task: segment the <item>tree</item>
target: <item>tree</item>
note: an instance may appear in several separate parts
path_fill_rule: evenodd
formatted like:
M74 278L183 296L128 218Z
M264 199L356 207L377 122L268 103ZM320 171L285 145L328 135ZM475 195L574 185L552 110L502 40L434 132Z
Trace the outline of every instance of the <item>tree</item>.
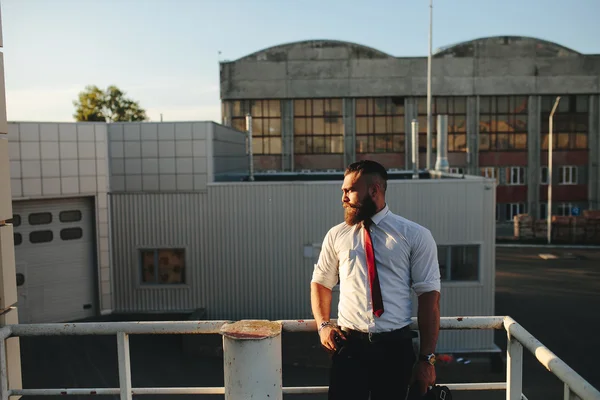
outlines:
M79 99L73 102L76 110L74 117L77 121L127 122L134 121L143 121L148 119L145 111L137 102L125 97L125 93L115 86L110 86L104 91L95 86L86 86L85 90L79 93Z

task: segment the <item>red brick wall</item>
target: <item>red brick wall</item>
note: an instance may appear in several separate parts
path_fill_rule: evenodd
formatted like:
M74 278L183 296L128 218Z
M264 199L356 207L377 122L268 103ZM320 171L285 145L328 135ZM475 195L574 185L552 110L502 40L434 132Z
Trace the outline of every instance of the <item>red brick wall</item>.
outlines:
M479 165L483 167L488 166L527 166L528 162L528 155L526 151L513 151L509 152L479 152Z
M582 201L584 202L588 200L588 185L553 185L552 190L552 196L553 202L569 202ZM540 201L547 202L547 195L548 185L540 185Z
M344 170L346 166L344 164L344 156L340 154L329 155L325 154L320 154L316 155L294 155L294 170L298 171L302 169L322 170L331 169Z
M553 166L560 165L580 165L587 166L588 162L589 152L586 150L572 150L570 151L553 151ZM541 157L540 159L541 165L548 165L548 152L541 152Z
M365 160L372 160L380 163L386 168L392 168L405 169L405 157L404 153L400 154L394 153L368 153L362 154L356 154L356 161Z
M496 192L497 197L496 199L497 203L508 203L527 202L527 185L498 185Z
M254 155L254 168L256 172L270 170L274 170L281 171L282 167L282 157L279 155Z

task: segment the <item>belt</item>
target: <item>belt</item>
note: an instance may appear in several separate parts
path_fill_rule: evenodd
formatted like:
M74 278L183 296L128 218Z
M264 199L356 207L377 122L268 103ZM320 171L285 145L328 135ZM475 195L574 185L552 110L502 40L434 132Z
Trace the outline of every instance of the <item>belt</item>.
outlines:
M418 337L417 332L410 329L408 325L404 327L396 330L375 333L369 332L363 332L341 326L341 330L345 333L345 335L350 338L354 338L362 340L367 340L370 342L376 342L386 340L411 339Z

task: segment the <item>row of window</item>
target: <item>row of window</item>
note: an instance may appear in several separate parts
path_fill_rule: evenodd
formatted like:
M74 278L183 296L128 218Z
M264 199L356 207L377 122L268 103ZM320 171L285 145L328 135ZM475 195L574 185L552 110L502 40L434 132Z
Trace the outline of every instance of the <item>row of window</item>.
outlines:
M53 219L53 215L49 212L40 212L38 213L32 213L28 215L28 224L33 226L38 225L44 225L52 223ZM59 214L59 221L63 223L68 223L81 221L82 215L81 211L77 210L69 210L65 211L61 211ZM8 220L7 222L12 224L15 228L22 224L21 216L19 214L15 214L12 219Z
M496 211L496 221L500 223L500 208L505 207L505 222L513 222L515 216L527 213L527 208L525 203L507 203L505 204L497 204ZM573 216L573 210L578 207L571 203L557 203L557 212L553 215L562 216ZM539 203L539 219L547 219L547 212L548 203Z
M392 153L404 151L406 130L404 97L388 97L384 98L356 98L355 103L356 153ZM341 98L309 99L294 100L293 124L295 137L303 138L302 143L294 148L294 154L343 154L344 116L344 104ZM520 150L527 150L528 118L528 96L480 96L479 101L479 152ZM253 117L253 150L255 154L281 154L281 123L282 117L280 100L238 100L223 103L223 117L231 121L234 128L246 131L246 116L249 112ZM562 96L554 118L553 145L556 150L583 149L588 148L589 113L588 96ZM467 97L433 97L432 102L432 146L436 146L437 125L435 116L442 114L448 115L448 152L463 152L467 150L466 130L467 112ZM548 117L556 96L542 96L541 123L540 129L542 149L548 149L549 126ZM417 117L419 124L419 147L421 152L426 151L427 113L426 97L417 98ZM318 140L309 141L308 137L317 137ZM231 102L231 110L227 105Z
M54 234L52 230L31 231L28 235L29 242L33 244L42 243L47 243L53 241L54 237ZM72 228L67 228L61 229L59 235L61 240L65 241L81 239L83 235L83 229L78 227L74 227ZM21 233L14 233L14 245L17 246L23 242L23 238Z
M525 172L525 167L481 167L480 172L481 176L493 179L496 179L497 184L518 185L526 185ZM578 184L578 166L561 166L557 168L558 180L558 185L574 185ZM549 185L548 176L548 167L543 165L540 169L540 174L539 181L541 185Z

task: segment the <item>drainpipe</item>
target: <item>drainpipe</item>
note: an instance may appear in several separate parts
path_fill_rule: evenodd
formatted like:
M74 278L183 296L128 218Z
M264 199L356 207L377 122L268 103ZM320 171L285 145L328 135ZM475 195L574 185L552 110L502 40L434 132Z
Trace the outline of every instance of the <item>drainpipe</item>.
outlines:
M418 171L419 167L419 144L418 140L419 126L418 120L413 119L411 124L412 132L412 161L413 179L419 179L419 173Z
M437 158L435 168L438 171L448 172L449 166L447 155L448 128L448 115L437 115Z
M253 153L252 130L252 116L248 113L246 117L246 124L248 145L249 165L249 180L254 182L254 174L253 157Z

